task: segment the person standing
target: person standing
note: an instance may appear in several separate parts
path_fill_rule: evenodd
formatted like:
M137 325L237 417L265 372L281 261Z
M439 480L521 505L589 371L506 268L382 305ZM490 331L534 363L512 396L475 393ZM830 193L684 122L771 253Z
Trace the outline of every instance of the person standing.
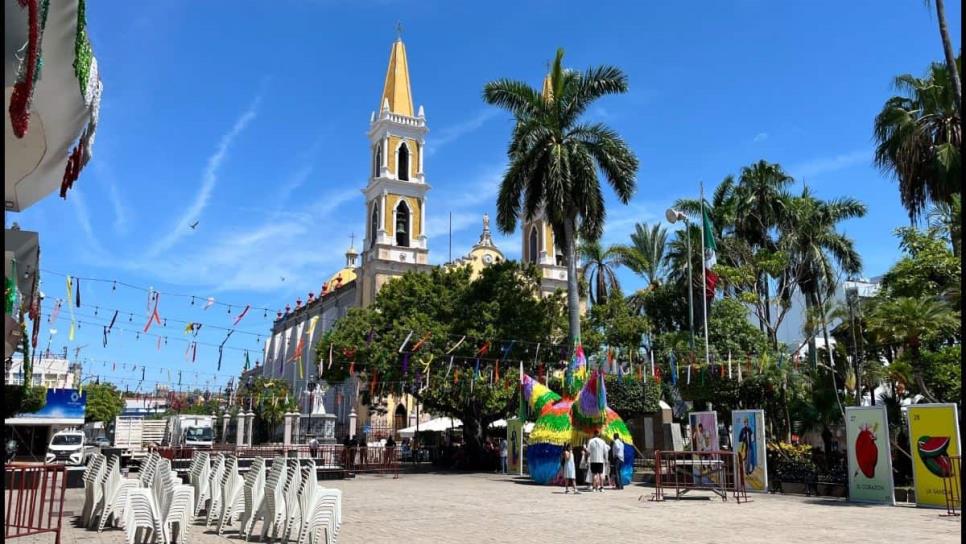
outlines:
M500 447L499 451L501 471L503 474L507 474L508 447L507 440L500 438Z
M308 445L309 445L310 454L313 459L317 459L318 457L319 443L316 437L313 436L310 440Z
M568 493L571 487L573 488L574 494L578 494L576 486L576 475L574 455L570 444L566 444L562 453L561 460L561 469L565 485L565 494Z
M594 430L594 436L588 443L586 448L588 453L591 473L592 475L592 489L598 491L603 492L602 482L604 466L608 452L608 445L600 436L600 429Z
M611 448L612 458L611 465L613 485L615 489L622 490L623 486L621 472L624 460L624 445L618 434L614 432Z

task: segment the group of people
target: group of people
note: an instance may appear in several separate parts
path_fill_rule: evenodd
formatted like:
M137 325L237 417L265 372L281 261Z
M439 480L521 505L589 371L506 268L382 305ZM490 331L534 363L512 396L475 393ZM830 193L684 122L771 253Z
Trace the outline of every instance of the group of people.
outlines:
M624 489L620 471L624 461L624 445L618 434L614 434L613 439L610 445L600 436L600 430L595 430L594 437L581 447L582 456L581 467L589 470L591 491L602 492L608 481L617 490ZM561 472L567 494L572 489L575 494L579 493L576 487L576 466L575 453L571 445L566 444L561 456ZM605 466L609 466L609 470L605 471Z
M502 438L496 441L492 441L488 437L484 442L484 451L491 457L497 457L499 461L496 472L504 474L507 474L508 464L508 444L506 440Z

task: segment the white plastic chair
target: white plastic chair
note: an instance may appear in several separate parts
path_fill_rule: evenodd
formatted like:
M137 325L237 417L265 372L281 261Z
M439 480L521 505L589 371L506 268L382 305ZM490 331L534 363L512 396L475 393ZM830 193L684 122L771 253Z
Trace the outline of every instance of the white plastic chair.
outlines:
M95 506L99 498L100 491L95 491L101 489L98 483L104 474L106 461L105 457L100 454L95 454L91 461L85 469L83 476L85 498L80 520L83 526L88 526Z
M222 489L225 471L225 456L219 454L215 459L209 481L209 490L210 496L207 507L207 514L205 524L206 527L211 526L216 518L217 514L221 509L222 495L221 489Z
M225 527L231 525L234 519L240 517L244 506L244 479L238 474L238 458L232 457L226 466L226 474L225 474L221 509L218 526L218 532L219 536L223 535Z
M107 476L105 480L103 494L103 507L99 516L97 527L97 532L101 533L109 521L113 520L116 526L123 518L123 510L127 495L130 490L138 487L138 480L122 478L118 462L109 463Z
M160 466L153 485L153 494L162 530L162 537L165 542L174 542L172 525L177 523L179 540L183 543L187 540L190 522L194 506L194 488L189 485L180 484L168 461L163 461Z
M286 485L290 483L294 473L289 470L287 463L282 458L274 458L272 468L266 483L266 492L261 513L263 520L261 538L265 540L269 538L277 538L284 526L286 515L286 504L285 497Z
M245 477L243 492L243 498L244 504L241 519L240 533L243 538L247 540L252 532L264 499L266 480L265 462L264 458L259 457L254 459L253 463Z
M135 544L142 530L147 530L154 540L160 539L164 544L168 544L165 532L161 523L161 517L151 488L136 488L129 491L124 509L125 513L124 527L127 544Z
M96 528L96 522L102 515L107 505L106 502L105 492L107 488L107 483L112 471L119 462L119 458L113 455L104 467L104 470L98 474L98 478L96 482L93 497L92 508L86 526L90 529ZM114 498L112 494L111 501Z
M195 502L193 514L197 518L205 507L210 497L211 461L207 453L204 453L203 459L189 476L190 482L195 489Z

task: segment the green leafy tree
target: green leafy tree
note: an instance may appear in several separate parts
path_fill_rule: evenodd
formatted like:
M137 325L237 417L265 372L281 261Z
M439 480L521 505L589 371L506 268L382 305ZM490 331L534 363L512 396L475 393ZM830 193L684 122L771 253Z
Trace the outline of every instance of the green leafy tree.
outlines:
M910 227L896 229L902 250L906 253L882 278L882 297L918 297L949 293L960 285L962 273L960 261L941 238L940 231L936 226L923 230Z
M257 431L258 441L266 441L275 439L279 425L282 423L285 413L297 410L298 406L297 400L291 397L287 382L283 380L261 376L256 378L250 386L246 383L241 386L238 391L238 398L251 403L251 408L255 415L254 423Z
M483 460L483 433L489 424L514 412L517 405L518 368L522 360L527 372L534 372L540 363L557 364L560 356L557 350L546 347L562 343L565 326L562 297L541 297L539 286L539 273L535 266L504 262L490 265L473 281L469 268L435 269L428 274L408 273L385 284L370 307L353 309L322 337L316 348L316 361L327 360L330 348L333 354L333 365L325 368L324 378L332 384L347 379L352 372L359 379L362 400L372 406L389 393L411 392L431 413L461 418L468 459ZM534 351L538 341L543 347L539 354ZM510 343L510 338L534 343Z
M888 99L874 121L875 163L879 168L898 179L901 202L913 220L918 218L929 202L949 202L954 195L961 194L960 149L962 144L959 102L950 65L933 62L926 77L920 78L906 73L895 78L894 85L901 94ZM961 58L957 57L954 63L961 69Z
M40 386L4 385L4 419L11 418L20 413L33 413L42 409L46 403L46 387Z
M923 360L922 353L924 347L936 346L945 339L958 336L961 329L961 315L946 304L934 297L923 296L918 298L908 297L887 298L876 304L869 318L869 326L876 330L904 351L903 355L911 365L913 377L920 393L930 402L939 402L925 380L927 366Z
M115 421L115 419L123 410L124 406L124 402L121 394L113 384L105 383L92 384L85 388L86 396L86 407L85 422L101 422L107 425Z
M941 402L961 402L962 371L961 358L961 344L943 346L936 350L928 350L921 353L921 359L923 370L923 380L930 392Z
M583 326L585 332L584 343L585 349L591 352L606 347L622 350L626 354L629 349L636 350L640 344L642 336L648 333L650 328L648 319L636 313L619 289L612 292L606 303L592 306Z
M502 182L497 201L497 222L501 231L508 234L514 231L518 217L533 218L542 210L554 230L556 238L563 241L564 254L568 269L567 295L571 345L580 338L580 312L578 292L576 240L579 232L584 239L600 240L606 215L604 198L598 172L602 173L621 203L627 204L635 190L638 161L628 145L610 128L600 123L589 124L581 122L581 117L595 100L609 94L625 93L627 89L627 77L620 69L610 66L593 67L582 74L562 67L563 49L558 49L542 93L520 81L503 79L487 83L482 94L486 102L509 111L516 120L508 151L510 164Z
M648 381L639 380L634 376L618 377L614 375L608 375L605 379L607 394L608 406L618 413L626 420L660 411L660 402L662 394L661 386L652 380Z
M591 302L595 305L607 302L609 292L619 290L619 283L615 270L620 261L616 247L612 246L605 248L596 240L582 242L578 248L578 254L584 262L583 275L589 282Z

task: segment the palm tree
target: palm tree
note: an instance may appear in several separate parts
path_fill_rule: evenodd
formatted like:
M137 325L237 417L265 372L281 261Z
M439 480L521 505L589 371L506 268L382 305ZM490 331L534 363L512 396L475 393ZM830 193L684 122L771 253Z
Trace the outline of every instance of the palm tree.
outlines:
M961 204L961 194L954 194L948 202L938 202L933 205L929 212L927 217L930 227L935 228L944 234L949 237L951 244L954 256L958 257L961 252L961 235L962 227Z
M924 375L921 363L921 347L924 342L933 341L958 330L961 325L961 316L945 303L931 297L900 297L893 299L887 299L876 306L869 317L869 327L908 351L913 377L921 393L931 402L939 402L929 390L924 381Z
M620 263L647 280L649 288L657 287L661 282L665 274L667 261L666 251L667 247L667 230L658 223L650 227L645 223L636 223L635 232L630 235L631 244L614 247Z
M890 98L876 117L874 125L874 137L876 141L875 165L898 178L901 201L913 221L917 220L928 202L950 202L953 195L960 194L960 173L961 119L949 68L942 63L933 63L926 78L918 78L908 74L898 76L893 83L901 95Z
M583 274L588 281L590 288L590 296L592 304L605 304L608 292L619 290L619 283L615 271L616 266L620 263L616 245L604 249L598 241L584 241L578 248L579 257L584 261Z
M956 99L956 109L958 113L961 108L962 97L961 92L961 84L957 65L945 17L944 0L936 0L935 3L939 27L947 68L950 72ZM926 0L927 7L931 0Z
M795 281L805 300L806 314L817 318L826 346L830 346L828 328L827 307L837 285L837 269L850 276L857 275L862 269L861 259L851 239L836 230L838 223L845 220L864 216L867 210L865 205L853 198L842 198L826 202L814 198L806 186L801 195L788 200L786 213L780 225L779 247L788 254ZM817 354L813 333L809 338L809 354ZM834 369L832 350L827 348L830 367ZM833 382L835 377L832 369Z
M562 240L568 269L567 286L571 344L580 340L580 313L578 293L576 239L579 231L583 238L597 240L602 234L606 213L599 173L604 177L622 203L626 204L634 193L639 160L615 131L600 123L587 124L580 121L581 116L595 100L605 95L623 93L627 90L627 77L620 69L610 66L592 67L582 74L562 67L563 49L558 49L542 93L520 81L501 79L486 84L483 94L485 102L505 109L515 117L516 124L511 136L508 153L510 163L502 181L497 201L497 223L501 231L508 234L514 231L518 218L531 219L542 210L554 230L556 238Z

